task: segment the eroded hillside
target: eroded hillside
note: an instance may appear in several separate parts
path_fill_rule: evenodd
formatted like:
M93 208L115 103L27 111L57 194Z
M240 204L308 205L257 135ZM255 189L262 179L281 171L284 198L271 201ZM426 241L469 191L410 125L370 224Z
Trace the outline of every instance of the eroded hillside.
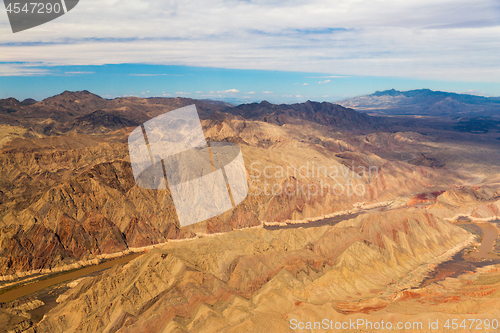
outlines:
M192 237L198 232L213 233L260 225L264 221L299 220L321 216L350 209L358 202L379 202L406 196L431 188L463 182L468 179L442 169L414 165L396 160L388 160L369 152L360 151L359 146L365 144L338 132L331 132L330 127L313 123L278 125L260 121L228 118L202 120L208 141L233 141L241 146L248 175L249 195L236 209L191 227L179 229L176 213L168 190L146 190L136 186L130 165L126 140L130 128L94 135L72 133L40 138L16 138L5 144L0 157L2 177L0 183L1 187L0 226L2 233L0 239L0 264L5 275L71 264L76 260L88 260L100 254L120 252L125 250L164 242L169 239Z
M414 209L409 211L366 215L329 227L269 231L259 228L230 232L220 236L208 237L171 244L142 256L122 267L117 267L96 278L86 278L61 297L61 303L39 323L36 330L74 332L161 332L184 331L241 332L251 328L257 331L287 331L289 315L310 307L332 309L334 313L365 312L382 309L390 305L392 295L412 285L418 286L419 268L454 247L468 241L470 236L467 232L424 212Z

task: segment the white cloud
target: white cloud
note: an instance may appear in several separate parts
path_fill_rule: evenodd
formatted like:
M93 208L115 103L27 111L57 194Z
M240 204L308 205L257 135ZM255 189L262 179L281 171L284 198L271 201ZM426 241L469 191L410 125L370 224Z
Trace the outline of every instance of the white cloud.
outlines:
M305 78L312 79L316 79L333 78L349 78L349 76L332 75L327 75L329 76L310 76Z
M46 65L97 65L109 63L146 63L188 65L192 66L336 73L343 77L351 75L368 75L497 82L500 80L500 7L497 0L377 0L371 1L331 0L291 1L251 1L193 0L188 2L143 0L83 0L68 14L46 24L22 33L12 34L7 19L0 20L0 62L39 62ZM12 65L0 66L0 75L38 75L38 71Z
M0 76L29 76L46 75L51 73L51 70L45 69L37 68L30 64L0 64Z
M181 96L184 95L189 95L192 93L188 92L175 92L175 95Z
M303 83L302 85L306 86L310 85L308 83Z
M96 72L86 71L69 71L65 72L65 74L93 74Z
M217 93L238 93L239 91L239 90L232 88L234 89L230 89L222 91L218 91Z
M253 91L249 92L246 94L255 94L255 92Z
M128 74L128 76L143 76L147 77L154 76L182 76L184 75L170 74L160 74L149 73L145 74Z
M273 94L273 92L268 91L264 91L261 93L266 94Z
M317 83L322 84L329 83L331 80L327 79L329 80L320 81Z

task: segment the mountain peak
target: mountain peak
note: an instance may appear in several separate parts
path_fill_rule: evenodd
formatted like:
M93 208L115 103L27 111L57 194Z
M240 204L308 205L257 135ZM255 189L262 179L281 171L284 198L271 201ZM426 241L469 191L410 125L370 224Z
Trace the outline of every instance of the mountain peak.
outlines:
M80 98L84 97L87 98L92 97L101 99L103 98L87 90L75 91L69 91L67 90L63 92L62 93L48 98L65 97L71 97Z
M20 103L20 101L15 98L11 97L4 99L0 99L0 106L3 107L19 105Z
M392 96L396 96L401 94L401 91L395 90L393 87L393 89L382 91L377 91L369 96L386 96L384 95Z
M31 105L37 103L37 101L35 99L31 98L27 98L25 99L20 103L23 105Z
M43 105L49 105L53 107L60 108L68 109L81 108L84 104L86 108L95 109L99 109L106 100L97 95L85 90L81 91L65 91L60 94L51 97L45 98L42 102Z

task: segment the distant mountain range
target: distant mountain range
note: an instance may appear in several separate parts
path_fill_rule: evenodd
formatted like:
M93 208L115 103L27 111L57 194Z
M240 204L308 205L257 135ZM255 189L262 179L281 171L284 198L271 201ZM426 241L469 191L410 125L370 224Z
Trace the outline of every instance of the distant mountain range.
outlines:
M465 116L469 117L488 116L493 116L500 117L500 97L486 97L473 95L434 91L427 89L423 89L407 91L400 91L393 89L392 90L378 91L372 94L339 101L337 103L345 107L352 108L359 111L377 114L398 115L455 116Z
M56 135L76 130L81 133L103 133L121 128L137 126L142 123L163 113L191 104L196 104L201 118L206 119L210 118L215 119L239 118L266 122L278 125L302 123L305 121L314 122L341 130L370 130L378 126L380 120L344 107L326 102L321 103L308 101L304 103L292 104L272 104L266 101L235 106L225 102L209 100L198 100L180 97L174 98L140 98L132 97L109 99L105 99L88 91L70 92L66 91L58 95L50 97L38 102L30 99L21 102L14 98L0 99L0 124L23 127L44 135Z

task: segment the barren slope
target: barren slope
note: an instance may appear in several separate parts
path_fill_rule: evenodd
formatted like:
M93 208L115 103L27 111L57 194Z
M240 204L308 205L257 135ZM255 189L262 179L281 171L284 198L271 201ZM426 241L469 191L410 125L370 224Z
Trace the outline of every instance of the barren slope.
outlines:
M223 235L171 244L142 256L122 267L117 267L96 278L87 278L64 295L64 300L39 323L36 331L67 332L172 332L177 327L180 331L201 332L244 331L250 328L255 331L286 331L288 316L302 308L331 308L332 315L349 312L368 312L389 306L392 294L418 282L418 267L453 247L464 243L469 237L468 233L446 222L441 222L431 215L421 210L410 210L406 212L392 212L364 216L330 227L268 231L261 228L230 232ZM352 311L353 305L366 300L366 306Z

